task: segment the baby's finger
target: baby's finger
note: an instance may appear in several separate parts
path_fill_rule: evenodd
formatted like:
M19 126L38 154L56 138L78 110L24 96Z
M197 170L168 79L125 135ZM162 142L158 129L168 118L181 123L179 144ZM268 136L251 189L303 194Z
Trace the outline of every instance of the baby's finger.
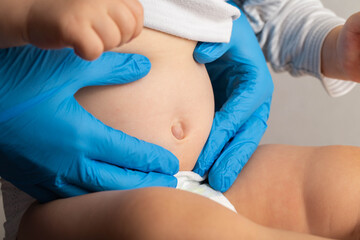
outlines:
M124 0L124 2L129 8L131 12L134 16L136 22L136 26L133 38L137 37L140 33L143 27L144 19L144 13L142 4L139 1L135 0Z
M66 45L72 47L77 55L86 60L94 60L100 56L104 50L104 46L102 41L94 30L91 25L89 25L85 24L80 24L76 27L69 28L63 32L63 37Z
M110 50L120 45L120 44L122 40L122 34L119 30L117 25L109 16L104 14L103 16L99 16L95 19L94 19L92 23L92 27L97 34L98 36L101 40L104 47L104 51Z
M135 36L136 31L139 32L139 26L136 26L140 24L140 28L142 28L142 23L138 23L136 19L134 14L132 13L130 8L126 7L122 8L114 8L109 10L108 13L118 27L118 30L121 34L121 43L119 44L123 44L128 42L134 38Z

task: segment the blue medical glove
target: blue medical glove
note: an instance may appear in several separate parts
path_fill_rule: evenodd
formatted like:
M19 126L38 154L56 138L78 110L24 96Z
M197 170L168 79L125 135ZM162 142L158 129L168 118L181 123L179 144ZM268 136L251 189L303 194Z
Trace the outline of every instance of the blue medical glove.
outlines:
M206 144L197 161L194 171L202 175L208 172L209 184L215 189L223 192L228 190L257 147L267 127L267 120L269 115L271 99L273 88L273 83L261 49L252 29L247 20L244 13L240 18L234 21L230 44L199 43L194 53L194 58L201 63L205 63L214 88L216 111L211 132Z
M45 51L29 45L27 46L0 50L0 176L7 180L42 202L62 197L69 197L97 191L129 189L150 186L176 186L177 180L172 175L178 171L179 165L175 156L163 148L137 139L105 125L95 118L80 106L73 96L80 88L92 85L106 85L127 83L141 78L147 74L150 69L150 62L144 56L105 52L97 61L89 62L78 58L71 49Z

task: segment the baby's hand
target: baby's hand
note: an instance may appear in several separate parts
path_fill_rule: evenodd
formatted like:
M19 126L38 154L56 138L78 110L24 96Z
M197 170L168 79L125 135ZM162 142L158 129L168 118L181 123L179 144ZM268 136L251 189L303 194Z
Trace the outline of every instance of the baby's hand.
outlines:
M72 47L79 56L87 60L93 60L97 58L105 51L112 49L130 41L141 33L143 25L143 12L142 5L136 0L49 0L36 0L30 7L23 32L23 37L25 41L41 48L48 49L54 49L66 47Z
M342 28L339 34L336 46L339 64L342 67L342 71L345 79L351 80L360 83L360 11L359 13L354 14L350 17Z
M323 45L322 52L322 73L327 77L340 79L347 80L351 80L360 83L360 12L354 14L346 21L345 25L334 28L328 35L325 40Z

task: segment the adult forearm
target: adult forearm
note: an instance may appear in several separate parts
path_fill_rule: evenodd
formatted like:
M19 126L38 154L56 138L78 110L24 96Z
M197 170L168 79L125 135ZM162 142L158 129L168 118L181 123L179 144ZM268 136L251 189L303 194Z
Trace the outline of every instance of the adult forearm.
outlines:
M18 46L26 44L26 42L24 39L24 32L27 15L28 12L33 0L0 0L0 48L4 48L9 47Z

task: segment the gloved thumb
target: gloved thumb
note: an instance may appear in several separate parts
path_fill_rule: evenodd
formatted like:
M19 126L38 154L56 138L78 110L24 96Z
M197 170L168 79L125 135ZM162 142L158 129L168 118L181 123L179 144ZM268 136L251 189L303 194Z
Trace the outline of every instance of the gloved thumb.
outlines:
M129 83L137 80L142 78L148 74L151 68L151 64L149 59L142 55L134 54L130 54L110 52L102 53L102 56L96 60L91 62L83 60L76 56L81 63L77 65L80 69L76 69L77 76L76 74L77 82L81 85L80 88L88 86L107 85L112 85Z
M201 64L204 64L212 62L216 60L226 53L225 52L229 49L230 45L231 44L221 43L213 43L199 42L196 47L194 51L193 56L196 61Z

